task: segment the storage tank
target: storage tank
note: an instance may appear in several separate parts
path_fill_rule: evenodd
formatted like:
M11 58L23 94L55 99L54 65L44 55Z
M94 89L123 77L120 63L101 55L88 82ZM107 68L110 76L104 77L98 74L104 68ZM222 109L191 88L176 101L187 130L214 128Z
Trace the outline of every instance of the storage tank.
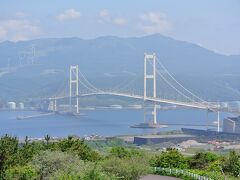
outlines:
M24 103L20 102L18 105L18 108L21 110L25 109L24 108Z
M8 102L8 108L11 110L15 110L16 108L16 103L14 102Z

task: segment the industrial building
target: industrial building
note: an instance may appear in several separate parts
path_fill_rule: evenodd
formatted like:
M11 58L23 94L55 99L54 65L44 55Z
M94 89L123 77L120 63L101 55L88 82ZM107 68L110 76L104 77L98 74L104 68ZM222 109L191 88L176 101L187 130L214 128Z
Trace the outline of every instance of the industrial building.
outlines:
M147 144L157 144L165 142L169 142L174 143L176 144L184 141L189 140L195 139L195 136L191 135L179 134L176 134L172 135L151 135L135 136L134 139L134 144L140 145Z
M231 133L235 133L240 134L240 116L236 117L229 117L224 119L223 124L223 132Z
M220 130L220 132L212 130L193 129L188 128L182 128L182 130L184 134L194 135L199 139L197 140L204 141L216 140L221 141L234 141L232 140L240 141L240 133L226 132L223 131L222 133Z

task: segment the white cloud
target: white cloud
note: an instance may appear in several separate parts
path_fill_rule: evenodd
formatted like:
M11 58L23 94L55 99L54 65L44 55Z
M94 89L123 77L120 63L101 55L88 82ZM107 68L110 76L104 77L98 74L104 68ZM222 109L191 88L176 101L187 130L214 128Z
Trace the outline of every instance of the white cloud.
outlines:
M127 23L126 19L121 17L118 17L114 19L113 22L117 25L121 25L121 26L126 24Z
M7 32L4 28L0 26L0 39L5 38L7 34Z
M41 32L40 28L38 26L34 25L30 22L28 20L20 19L7 19L9 20L4 20L0 21L0 40L8 40L13 41L26 40L32 38L36 37L35 36L40 34Z
M100 11L98 17L98 22L101 23L107 23L111 22L111 17L108 11L109 10L104 9Z
M16 12L15 15L17 18L24 18L28 15L26 13L19 11L20 12Z
M99 17L103 17L101 18L105 17L108 17L109 15L109 14L108 10L104 9L99 12Z
M139 29L144 32L147 33L165 33L170 31L172 27L170 23L167 19L165 14L161 13L151 12L144 14L139 17L140 21L140 23L138 25Z
M80 17L81 15L82 14L78 11L74 9L69 9L67 10L62 13L58 15L57 16L56 18L60 21L62 21L72 19L76 19Z
M127 22L127 20L125 18L121 17L115 17L110 14L107 9L104 9L100 11L98 16L99 18L98 22L103 23L107 23L121 26L125 25Z

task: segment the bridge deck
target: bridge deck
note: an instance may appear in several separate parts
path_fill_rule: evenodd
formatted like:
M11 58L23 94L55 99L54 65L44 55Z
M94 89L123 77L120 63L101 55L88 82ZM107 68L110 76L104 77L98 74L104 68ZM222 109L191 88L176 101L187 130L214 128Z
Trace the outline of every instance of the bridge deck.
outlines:
M217 109L219 108L215 105L212 105L195 102L182 102L174 100L164 99L161 98L147 97L144 99L144 97L140 95L130 94L121 93L115 92L96 92L92 93L80 94L78 97L92 96L97 95L105 95L116 96L132 98L137 99L154 102L161 103L171 104L181 106L194 108L203 109ZM49 98L50 100L65 99L70 97L68 96L61 96L63 97L57 97ZM76 98L78 96L72 96L72 98Z

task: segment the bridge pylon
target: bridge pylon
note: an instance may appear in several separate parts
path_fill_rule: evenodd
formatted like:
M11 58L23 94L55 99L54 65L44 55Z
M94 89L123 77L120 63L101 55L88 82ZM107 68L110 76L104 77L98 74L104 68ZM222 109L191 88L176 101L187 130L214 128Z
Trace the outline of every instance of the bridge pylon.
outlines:
M155 53L151 54L149 54L145 53L144 56L144 102L145 102L148 96L148 87L147 89L148 80L151 80L152 82L152 93L151 93L153 98L156 98L156 55ZM154 102L153 107L152 116L153 120L153 124L157 124L157 107L156 102ZM146 123L146 114L144 111L144 120ZM152 67L148 68L149 64Z
M70 73L69 86L70 84L69 89L69 102L70 112L72 109L72 96L76 96L76 113L79 113L79 96L78 98L79 92L79 83L78 85L79 80L78 71L79 73L78 69L78 65L71 65L70 68Z

